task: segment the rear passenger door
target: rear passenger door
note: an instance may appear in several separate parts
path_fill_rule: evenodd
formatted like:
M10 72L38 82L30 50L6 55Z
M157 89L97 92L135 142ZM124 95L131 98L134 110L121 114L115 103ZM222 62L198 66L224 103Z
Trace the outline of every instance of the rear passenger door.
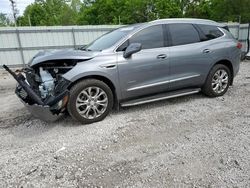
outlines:
M202 85L205 81L207 73L209 69L211 60L211 50L208 43L203 43L200 36L199 31L194 25L187 23L176 23L172 24L167 24L166 26L170 40L170 46L169 48L170 54L169 58L170 62L170 87L172 90L179 89L187 87L198 87Z

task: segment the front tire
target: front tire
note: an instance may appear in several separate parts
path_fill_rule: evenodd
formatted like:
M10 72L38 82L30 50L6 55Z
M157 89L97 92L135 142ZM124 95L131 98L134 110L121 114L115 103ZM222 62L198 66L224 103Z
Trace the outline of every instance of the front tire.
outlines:
M202 89L202 92L206 95L210 97L216 97L223 96L227 91L229 87L232 77L231 73L228 67L222 64L217 64L210 71L205 84Z
M79 121L84 124L87 124L97 122L102 120L109 114L112 109L113 105L113 95L111 90L108 85L107 85L103 82L99 80L93 79L87 79L79 82L70 89L70 97L67 106L68 111L71 116L75 119Z

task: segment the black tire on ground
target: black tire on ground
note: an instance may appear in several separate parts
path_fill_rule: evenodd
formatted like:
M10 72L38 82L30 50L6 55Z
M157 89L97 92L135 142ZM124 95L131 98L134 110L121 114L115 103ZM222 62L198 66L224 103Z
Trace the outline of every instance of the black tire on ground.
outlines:
M203 87L202 88L202 92L206 95L210 97L216 97L223 96L227 91L229 87L232 80L232 77L231 72L228 67L222 64L216 64L210 71L207 78L205 83ZM213 78L216 72L220 70L223 70L227 72L228 76L228 82L226 87L223 92L219 93L218 93L213 90L212 83Z
M93 79L85 79L75 84L70 90L70 95L69 100L67 105L67 109L72 118L84 124L88 124L100 121L104 119L110 112L112 110L113 104L113 94L111 90L108 85L103 82L99 80ZM80 93L85 89L89 88L90 87L97 87L103 90L106 94L108 101L108 103L106 109L103 113L103 114L98 117L92 119L88 119L82 116L78 111L76 105L77 98Z

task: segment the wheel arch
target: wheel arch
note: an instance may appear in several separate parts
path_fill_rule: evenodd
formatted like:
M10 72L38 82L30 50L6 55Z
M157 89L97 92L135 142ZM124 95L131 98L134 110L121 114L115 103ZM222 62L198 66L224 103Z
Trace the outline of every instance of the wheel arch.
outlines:
M230 81L230 85L234 84L233 83L234 77L234 69L231 61L227 60L228 59L225 59L218 61L212 66L214 67L216 65L220 64L224 65L229 68L231 74L231 78L232 78Z
M111 80L104 76L98 75L87 75L89 76L84 76L80 78L79 78L70 84L68 87L69 90L76 84L81 81L88 79L95 79L103 82L108 85L108 86L111 90L113 95L114 103L113 108L117 109L119 105L117 104L119 104L118 100L117 91L115 85Z

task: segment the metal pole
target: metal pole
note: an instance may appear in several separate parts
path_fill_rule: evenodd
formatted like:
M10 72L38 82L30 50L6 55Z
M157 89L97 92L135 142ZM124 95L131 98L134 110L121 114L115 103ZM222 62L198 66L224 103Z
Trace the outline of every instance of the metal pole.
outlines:
M74 47L76 50L76 44L75 35L74 28L72 28L72 32L73 42Z
M31 22L30 15L28 13L28 19L29 25L31 28Z
M25 67L25 63L23 50L20 38L19 30L17 29L16 28L16 33L18 42L19 48L20 53L23 65L23 67Z
M237 36L237 40L239 40L240 34L240 22L238 25Z
M249 53L250 47L250 22L248 25L248 29L247 42L247 46L248 44L246 55Z
M239 15L239 24L238 37L238 41L240 37L240 32L241 20L241 15Z
M15 27L17 27L16 18L17 11L16 6L16 2L14 0L10 0L11 4L12 10L14 21Z

